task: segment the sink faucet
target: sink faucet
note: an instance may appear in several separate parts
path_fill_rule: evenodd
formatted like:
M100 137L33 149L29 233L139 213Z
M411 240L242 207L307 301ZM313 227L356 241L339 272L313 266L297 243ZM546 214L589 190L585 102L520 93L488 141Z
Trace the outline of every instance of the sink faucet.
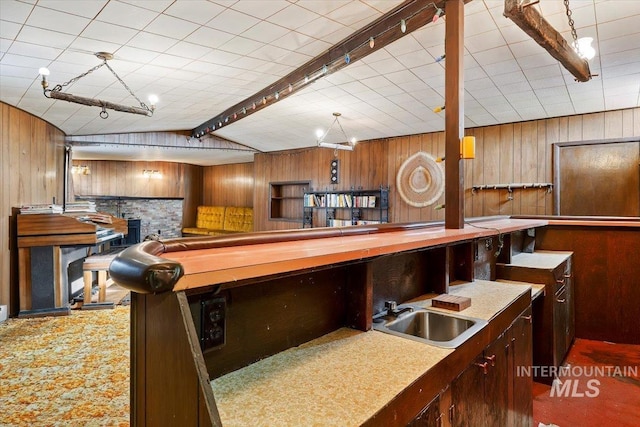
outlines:
M385 301L385 308L387 311L387 315L389 316L398 317L402 314L406 312L412 312L414 308L410 307L405 307L399 310L397 310L397 303L394 301Z

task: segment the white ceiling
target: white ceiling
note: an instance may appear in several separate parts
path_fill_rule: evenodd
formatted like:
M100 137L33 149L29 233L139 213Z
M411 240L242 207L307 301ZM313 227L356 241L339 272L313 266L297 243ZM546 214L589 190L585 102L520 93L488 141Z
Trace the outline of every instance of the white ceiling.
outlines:
M401 0L139 0L0 0L0 100L41 117L71 135L192 129L281 78L401 3ZM600 75L585 83L579 83L525 33L502 15L504 0L473 0L465 6L465 127L471 127L640 106L640 0L570 0L578 37L593 37L597 56L590 62L591 72ZM440 19L258 112L216 131L218 135L264 152L315 146L315 129L331 125L334 110L343 113L340 120L347 133L361 140L444 130L444 114L431 111L444 103L444 77L446 61L434 62L444 51L444 19ZM44 98L37 69L48 66L50 85L61 84L101 63L92 53L100 51L115 53L109 64L143 102L151 92L160 98L153 118L113 111L105 121L97 116L101 109ZM217 150L139 150L102 144L91 149L83 145L74 149L74 158L171 160L206 165L252 160L252 154ZM64 89L70 93L133 106L137 103L105 66ZM536 9L569 40L571 36L562 0L541 0ZM332 131L326 140L341 143L342 133Z

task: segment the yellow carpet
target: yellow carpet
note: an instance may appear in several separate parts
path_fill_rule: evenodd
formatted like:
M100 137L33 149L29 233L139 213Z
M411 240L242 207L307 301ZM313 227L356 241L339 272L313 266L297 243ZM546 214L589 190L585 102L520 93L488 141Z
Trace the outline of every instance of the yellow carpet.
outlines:
M75 311L69 316L36 318L32 319L10 319L0 325L0 426L129 426L129 306L117 306L114 310Z

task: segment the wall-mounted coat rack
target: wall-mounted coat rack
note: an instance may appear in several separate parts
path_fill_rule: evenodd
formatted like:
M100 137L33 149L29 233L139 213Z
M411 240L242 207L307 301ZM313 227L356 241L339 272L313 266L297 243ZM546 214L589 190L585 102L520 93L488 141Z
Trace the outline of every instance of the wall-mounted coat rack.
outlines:
M552 193L553 187L553 183L513 183L509 184L504 184L482 185L475 185L471 187L472 195L481 190L507 190L508 192L507 200L513 200L513 196L512 194L514 189L546 189L547 193Z

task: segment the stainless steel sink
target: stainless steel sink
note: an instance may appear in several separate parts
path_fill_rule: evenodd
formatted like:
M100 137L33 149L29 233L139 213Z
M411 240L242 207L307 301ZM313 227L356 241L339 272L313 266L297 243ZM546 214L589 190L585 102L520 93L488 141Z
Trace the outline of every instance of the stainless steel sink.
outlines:
M412 307L413 311L403 313L396 317L384 315L374 318L373 326L375 330L445 348L456 348L486 325L487 321L451 313L444 313L416 307ZM407 305L400 305L399 308L407 307Z

